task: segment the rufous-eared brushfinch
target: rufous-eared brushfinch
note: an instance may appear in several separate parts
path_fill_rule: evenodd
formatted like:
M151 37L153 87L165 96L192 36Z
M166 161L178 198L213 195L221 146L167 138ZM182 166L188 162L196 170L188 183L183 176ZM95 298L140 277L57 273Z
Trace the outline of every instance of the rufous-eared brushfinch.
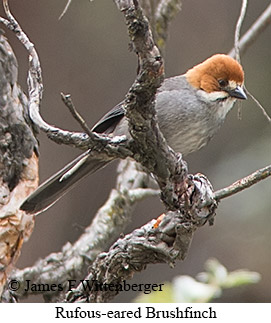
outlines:
M186 155L198 150L207 144L220 127L237 99L247 99L246 95L243 89L244 73L240 64L232 58L223 54L217 54L190 69L183 75L168 78L164 80L156 95L156 110L159 127L170 147L176 151ZM78 182L82 178L106 165L109 161L93 159L89 152L85 152L38 187L22 204L21 209L27 212L37 214L45 210L53 204ZM125 135L129 137L128 122L124 115L123 103L121 103L108 112L91 130L98 133L111 133L115 135Z

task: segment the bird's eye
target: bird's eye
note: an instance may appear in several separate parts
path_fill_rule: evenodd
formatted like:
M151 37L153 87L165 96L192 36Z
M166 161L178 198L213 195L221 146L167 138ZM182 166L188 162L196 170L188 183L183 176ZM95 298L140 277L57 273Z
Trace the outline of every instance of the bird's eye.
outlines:
M221 88L222 86L222 88L227 86L228 85L228 81L223 79L219 79L221 80L218 80L218 82L220 86Z

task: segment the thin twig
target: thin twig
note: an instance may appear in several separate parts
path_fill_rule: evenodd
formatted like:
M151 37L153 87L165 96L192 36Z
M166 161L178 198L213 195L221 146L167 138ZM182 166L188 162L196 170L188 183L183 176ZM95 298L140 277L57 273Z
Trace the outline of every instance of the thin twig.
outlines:
M247 49L252 45L264 30L268 27L271 22L271 4L270 4L254 23L242 37L239 42L239 49L241 54L244 54ZM235 57L235 50L233 47L229 54L231 57Z
M64 103L68 108L72 115L78 122L84 131L85 131L91 138L93 134L91 130L88 126L86 122L76 109L72 101L71 96L70 94L65 94L61 93L61 96L62 100Z
M246 92L256 104L259 107L263 114L269 122L271 122L271 118L270 117L263 106L261 104L248 90L246 87Z
M235 33L235 38L234 47L229 53L229 55L236 58L240 63L240 52L244 53L248 46L252 44L264 29L270 24L271 20L271 3L267 8L261 15L257 20L249 29L245 35L239 41L241 27L245 16L247 5L247 0L243 0L240 15L236 26ZM261 110L263 114L270 123L271 119L265 109L257 99L246 89L247 93ZM241 118L241 104L238 107L238 118Z
M240 33L243 22L246 14L247 4L247 0L243 0L242 3L242 5L239 17L236 25L235 34L235 38L234 43L236 60L240 63L240 54L239 45Z
M58 19L61 20L66 13L72 1L73 0L68 0L68 1L63 11L59 17Z
M215 194L215 199L218 201L225 198L242 191L243 190L250 187L255 184L262 180L267 178L267 177L271 176L271 165L270 165L258 170L247 176L235 182L229 186L225 188L216 191Z

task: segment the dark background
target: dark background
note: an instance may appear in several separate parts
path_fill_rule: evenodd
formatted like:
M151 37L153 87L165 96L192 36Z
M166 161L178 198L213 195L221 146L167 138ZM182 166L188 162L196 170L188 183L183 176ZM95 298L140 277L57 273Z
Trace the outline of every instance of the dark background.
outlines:
M86 0L74 1L62 20L58 22L58 17L65 6L67 0L22 0L9 2L11 9L25 31L35 45L40 57L43 72L44 94L41 113L47 122L69 130L81 130L60 100L60 92L70 93L77 108L91 126L109 109L123 99L135 77L137 64L136 55L128 51L128 37L123 17L111 0L97 0L90 2ZM175 276L181 274L194 275L203 270L203 265L209 257L215 257L230 270L245 268L259 272L263 279L256 285L225 291L219 302L269 302L271 298L271 281L270 277L271 263L270 251L271 247L271 182L270 178L220 203L214 227L206 226L196 233L187 259L172 269L165 265L148 266L147 270L134 276L133 283L158 283L171 280ZM270 163L271 159L270 125L253 102L249 100L243 103L241 121L237 116L237 107L231 111L222 129L208 146L187 158L190 173L200 172L206 174L216 190L228 185L234 181ZM233 45L235 25L242 1L191 0L184 1L182 10L171 25L165 60L167 77L181 73L215 53L227 53ZM30 266L39 258L60 250L67 241L74 242L90 222L97 209L102 205L114 185L116 164L112 164L83 182L48 211L37 218L35 229L29 241L24 245L18 267ZM270 65L271 49L271 27L268 28L241 59L246 75L246 87L260 100L270 115L271 71ZM40 177L42 182L81 152L72 148L56 145L40 133ZM126 230L128 232L162 213L163 207L158 199L153 198L140 203L135 210L132 222ZM19 83L26 90L27 54L13 34L6 32L19 61ZM266 0L250 2L242 32L246 31L270 2ZM123 293L113 301L129 301L137 295Z

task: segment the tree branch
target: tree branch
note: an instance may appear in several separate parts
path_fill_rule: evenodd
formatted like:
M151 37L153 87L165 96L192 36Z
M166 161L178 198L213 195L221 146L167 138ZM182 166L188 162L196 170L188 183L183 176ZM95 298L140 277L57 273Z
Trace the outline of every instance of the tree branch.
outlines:
M241 63L240 56L239 41L240 37L240 33L243 22L246 14L248 0L242 0L242 5L241 10L236 26L235 33L234 46L235 50L235 54L236 60L240 63Z
M240 63L240 52L244 53L245 51L256 39L265 29L269 25L271 21L271 3L267 8L242 38L240 41L240 32L243 21L245 17L246 10L247 4L247 0L243 0L240 15L236 26L235 35L234 48L230 51L228 55L236 58ZM261 104L250 92L246 87L246 92L260 109L268 121L271 122L271 118L268 114L265 109Z
M267 178L267 177L271 176L271 165L270 165L258 170L247 176L241 179L240 179L229 186L225 188L219 190L215 192L215 199L218 201L242 191L247 188L248 188L262 180Z
M123 238L119 239L115 242L107 253L101 253L91 265L90 274L85 278L91 282L95 282L100 286L112 285L114 289L110 290L102 288L102 290L97 289L96 284L92 284L91 288L86 292L82 283L67 294L67 302L105 302L109 301L118 294L121 290L119 286L127 279L131 279L135 272L139 272L145 269L146 265L158 263L167 263L173 267L177 259L184 260L187 254L196 227L190 222L183 218L181 213L173 212L164 217L158 228L154 228L155 220L151 221L142 227L134 231Z
M20 283L20 289L14 293L10 294L8 290L4 295L5 301L8 301L14 297L18 299L26 297L32 294L41 294L46 301L53 301L60 297L61 291L52 291L43 292L25 291L26 280L30 280L34 284L61 284L66 292L68 279L77 280L81 279L86 276L89 267L95 259L98 254L109 248L112 243L116 240L125 229L126 225L131 221L132 212L134 204L144 197L143 191L143 187L147 187L149 179L148 175L140 169L136 163L132 163L128 159L121 162L118 174L116 188L112 190L107 200L104 204L97 212L91 224L85 230L85 231L73 245L67 243L60 252L50 254L46 258L39 260L31 267L25 268L21 270L15 270L10 277L10 280L15 279ZM141 192L140 196L135 197L134 191L141 188ZM147 189L146 193L148 196L151 192Z
M239 44L239 46L240 54L244 54L249 47L253 44L262 33L269 25L271 22L271 3L255 22L241 38ZM230 56L235 57L235 49L233 48L229 53Z
M26 241L31 234L34 226L34 217L19 210L19 207L26 197L36 189L38 185L38 144L35 137L36 133L35 129L28 116L27 105L27 98L21 89L17 84L18 64L10 45L0 31L0 166L0 273L0 298L4 287L6 280L18 258L24 241Z
M72 101L70 93L65 95L66 94L61 93L61 96L62 100L64 103L68 108L75 120L78 121L78 122L82 128L86 133L89 137L92 137L92 132L88 126L86 122L78 112L75 107Z
M61 20L66 13L69 8L71 4L72 0L68 0L68 1L64 9L59 17L59 20Z

